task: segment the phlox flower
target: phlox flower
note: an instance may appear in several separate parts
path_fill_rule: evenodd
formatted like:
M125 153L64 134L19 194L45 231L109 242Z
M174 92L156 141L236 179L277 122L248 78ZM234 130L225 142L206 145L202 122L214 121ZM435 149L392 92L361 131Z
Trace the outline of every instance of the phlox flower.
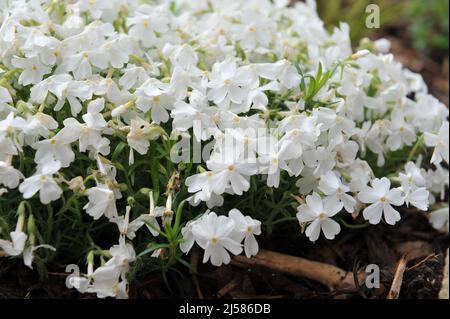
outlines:
M208 168L215 173L210 180L210 188L218 195L222 195L229 186L235 194L242 195L244 191L248 191L250 185L248 177L257 173L257 169L256 165L238 157L232 150L225 150L224 152L209 160L207 163Z
M238 242L244 241L244 249L245 255L249 258L257 254L259 249L259 245L254 235L261 235L261 222L252 218L249 216L245 216L237 209L233 209L229 212L229 216L235 223L235 228L234 232Z
M68 167L75 159L75 155L70 145L70 140L65 139L64 135L61 131L53 137L49 139L43 140L35 143L31 146L36 150L34 161L38 164L42 165L50 161L59 161L62 167Z
M100 184L87 190L87 193L89 201L83 208L91 216L96 220L105 215L108 219L116 218L118 214L116 206L116 196L113 191L106 186L107 185Z
M22 254L24 250L26 242L26 241L28 237L24 232L20 231L15 231L10 233L11 241L0 239L0 249L8 256L18 256Z
M215 64L209 77L210 81L207 86L211 89L208 93L208 98L221 107L222 104L225 108L229 107L230 103L240 104L244 102L248 95L248 89L252 84L255 85L253 78L251 75L250 71L243 68L238 68L236 61L232 59L229 59Z
M31 198L33 196L38 192L42 204L47 204L60 198L62 191L60 187L57 183L53 178L53 175L59 171L61 167L61 163L58 161L51 161L46 163L39 167L37 172L32 176L25 179L19 186L19 190L23 195L25 199Z
M442 125L437 135L427 132L426 131L424 136L426 145L430 147L434 147L434 151L431 159L431 163L435 164L439 164L444 160L448 165L449 161L449 122L445 121Z
M448 234L449 228L449 208L448 206L433 211L429 213L429 219L431 224L435 229L439 230L443 230L447 232Z
M372 205L365 208L363 212L363 217L372 224L379 224L383 215L387 224L393 225L401 219L400 213L391 206L400 206L404 204L404 198L400 189L395 188L391 190L391 183L389 179L385 177L372 180L371 184L372 186L362 191L358 195L358 199L363 203Z
M0 185L3 185L11 189L13 189L17 187L20 182L20 180L24 178L23 174L12 166L6 162L2 161L0 161Z
M24 86L31 84L35 84L41 81L45 75L51 72L51 68L43 64L37 56L29 58L22 58L17 56L13 58L12 63L17 68L23 69L23 71L20 75L19 80L19 84L26 85Z
M217 216L215 212L211 212L192 226L192 231L199 246L205 250L203 261L205 263L211 259L211 263L216 266L220 266L223 264L228 264L231 260L229 253L230 252L235 255L242 253L242 247L237 241L233 240L231 236L235 227L235 222L225 216Z
M331 218L339 213L343 209L343 204L335 197L328 197L323 199L316 193L306 196L306 204L303 204L298 207L298 212L296 216L300 223L310 223L306 229L305 235L313 242L319 238L321 231L327 239L332 240L341 230L339 223L338 223Z
M350 190L348 186L343 184L340 178L336 176L336 174L332 171L331 171L321 176L318 188L326 195L335 197L342 202L345 210L350 213L353 213L356 205L356 201L351 195L347 194Z

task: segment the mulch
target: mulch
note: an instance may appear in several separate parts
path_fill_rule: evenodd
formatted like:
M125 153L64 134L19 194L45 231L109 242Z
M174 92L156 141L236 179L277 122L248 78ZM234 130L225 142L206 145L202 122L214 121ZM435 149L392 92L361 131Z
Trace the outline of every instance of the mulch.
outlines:
M405 255L408 261L399 298L404 299L413 299L420 298L433 299L437 298L441 287L445 251L448 247L448 236L431 228L424 213L405 209L402 222L396 226L380 225L358 230L348 230L334 241L320 240L313 244L299 234L293 241L291 234L293 229L281 229L269 238L260 242L265 249L301 257L337 266L349 272L364 271L367 265L374 264L380 266L380 281L382 286L389 287L392 281L396 263ZM217 268L201 263L201 252L195 251L191 255L191 262L198 263L197 273L193 274L182 266L178 267L179 272L169 272L165 280L160 273L136 278L130 286L130 298L136 299L175 298L213 299L217 298L234 299L357 299L386 298L387 289L369 289L362 281L356 289L342 291L333 290L312 280L297 277L275 272L263 267L237 267L232 264ZM95 298L91 295L82 295L65 286L66 274L62 271L58 273L49 273L44 281L39 281L36 273L25 268L19 259L14 261L2 259L0 263L0 299L17 298L41 299L46 298L68 299ZM288 224L288 228L298 226Z

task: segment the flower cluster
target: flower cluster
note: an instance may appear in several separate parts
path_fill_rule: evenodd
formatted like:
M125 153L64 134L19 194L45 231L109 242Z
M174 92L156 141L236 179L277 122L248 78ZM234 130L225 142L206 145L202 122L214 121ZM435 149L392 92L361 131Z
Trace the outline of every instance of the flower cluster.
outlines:
M235 255L241 254L244 247L245 255L249 258L257 254L259 247L255 235L261 235L261 222L255 220L248 216L244 216L239 210L234 209L229 212L229 216L219 216L213 212L207 212L196 220L188 222L186 226L181 230L185 241L180 247L183 252L189 252L196 242L201 248L205 250L203 262L207 262L210 258L212 264L220 267L223 263L228 264L230 260L229 252ZM242 240L244 243L243 248L241 244Z
M311 242L319 239L321 232L330 240L340 233L343 220L394 225L401 220L401 206L414 207L421 211L434 210L429 215L433 227L448 229L448 205L442 205L448 191L449 136L448 109L429 93L421 76L403 68L389 52L388 40L363 41L355 54L350 43L348 24L342 23L331 32L326 30L312 0L288 6L288 0L162 0L145 3L137 0L14 0L0 5L0 231L0 256L22 256L29 267L34 260L42 264L52 258L52 250L88 251L88 274L73 278L72 285L81 291L95 293L100 297L126 297L130 270L135 259L158 260L166 269L179 261L181 252L188 252L196 242L205 252L203 261L218 265L230 262L230 254L244 253L248 258L259 252L255 234L282 221L298 220ZM207 144L198 163L190 157L176 164L169 155L181 138ZM96 245L100 235L110 237L112 223L120 242L108 250ZM94 256L99 256L100 264L94 272ZM44 253L34 254L38 247L50 248ZM20 207L18 220L10 213ZM16 232L9 229L17 221ZM136 256L137 246L144 250Z

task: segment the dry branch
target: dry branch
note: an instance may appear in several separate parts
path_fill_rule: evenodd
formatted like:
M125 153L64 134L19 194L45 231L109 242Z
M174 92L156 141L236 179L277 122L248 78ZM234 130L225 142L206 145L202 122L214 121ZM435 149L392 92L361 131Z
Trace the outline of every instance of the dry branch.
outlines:
M192 281L197 293L199 299L204 299L204 297L200 287L200 285L196 272L190 271L190 272L192 276ZM198 260L199 258L199 253L198 249L194 249L192 254L191 255L191 264L194 270L195 269L197 271Z
M231 281L218 291L217 296L218 299L220 299L237 288L239 287L239 282L235 279L234 279Z
M332 290L347 290L356 289L353 273L344 270L329 264L313 261L306 259L265 250L261 250L258 254L250 259L243 256L235 256L232 261L233 265L244 268L251 266L258 266L268 268L275 271L299 277L307 278L318 282L326 286ZM359 272L357 276L360 283L365 281L365 272Z
M393 281L389 292L387 296L387 299L398 299L403 280L403 276L406 269L407 261L406 257L402 257L398 263L396 269Z
M445 263L444 271L441 289L439 293L439 299L449 299L449 251L448 248L446 252Z

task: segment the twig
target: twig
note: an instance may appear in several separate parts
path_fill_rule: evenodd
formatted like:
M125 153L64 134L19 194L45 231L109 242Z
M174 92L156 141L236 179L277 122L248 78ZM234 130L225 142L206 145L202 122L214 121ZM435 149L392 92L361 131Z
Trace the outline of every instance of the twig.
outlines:
M57 276L66 277L70 274L66 273L62 273L52 272L47 272L48 275Z
M396 269L393 281L392 282L390 290L387 296L387 299L398 299L403 280L403 276L406 269L407 261L406 257L402 257L398 263Z
M217 298L220 299L226 295L230 292L237 288L238 288L239 284L237 280L235 279L234 279L231 281L222 288L217 292Z
M194 285L199 299L204 299L204 297L200 287L200 284L197 276L195 272L191 271L192 276L192 280ZM194 249L191 256L191 264L194 269L197 270L198 261L199 257L199 253L198 249Z
M331 290L349 290L357 288L355 282L352 272L348 272L333 265L323 263L309 260L302 258L264 250L260 250L260 252L255 256L251 258L247 258L244 256L234 256L232 262L233 265L244 268L248 268L250 266L259 266L271 269L283 273L299 277L304 277L318 282L326 286ZM365 272L358 272L358 279L362 282L365 277Z
M409 271L418 267L429 260L438 256L434 253L433 253L429 255L419 262L412 266L406 269L406 271Z
M439 299L449 299L449 251L447 248L445 260L444 272L443 276L441 289L439 293Z

